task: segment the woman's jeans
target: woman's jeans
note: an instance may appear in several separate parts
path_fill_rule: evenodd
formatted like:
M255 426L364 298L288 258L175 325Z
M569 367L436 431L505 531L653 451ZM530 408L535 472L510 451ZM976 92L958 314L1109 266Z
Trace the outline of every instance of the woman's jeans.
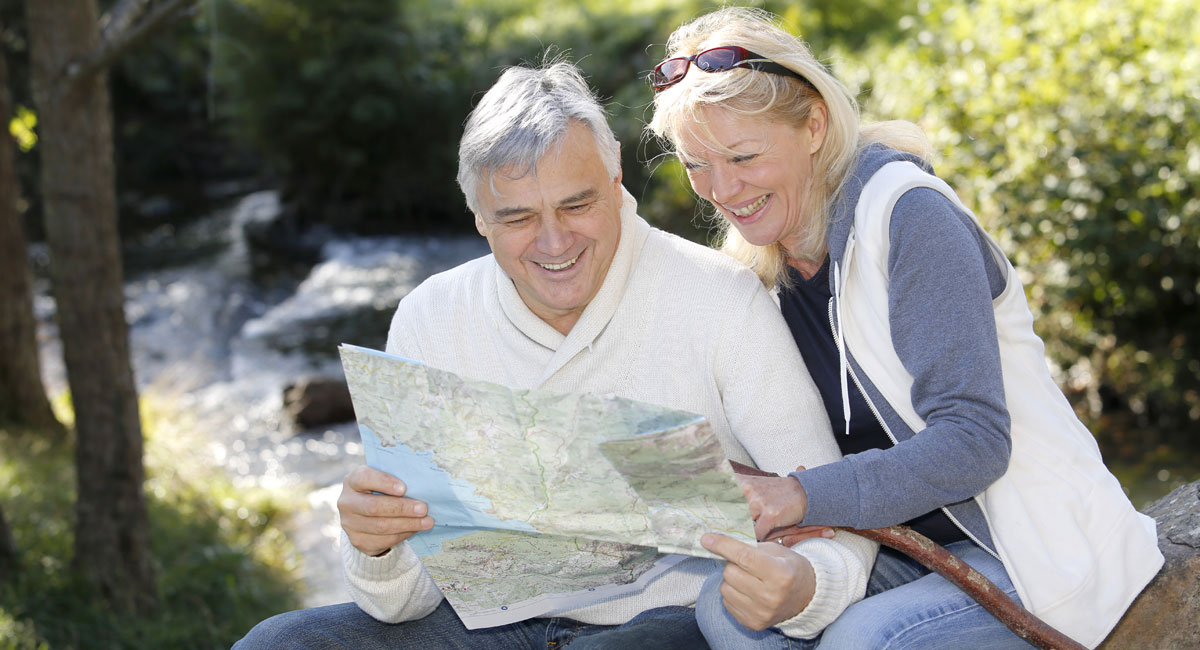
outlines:
M232 650L453 650L457 649L544 650L567 648L574 650L630 650L641 648L672 650L702 650L708 648L696 624L694 610L687 607L664 607L648 610L621 626L590 625L563 618L537 618L504 626L474 630L467 630L444 599L433 613L418 620L395 624L382 623L372 618L353 603L288 612L263 621L234 646Z
M851 606L817 638L804 640L786 637L776 627L757 632L740 625L724 608L719 591L722 579L720 572L714 573L704 585L696 609L699 626L713 650L747 649L896 650L1002 650L1013 649L1028 650L1033 647L1016 635L956 586L903 554L888 548L881 548L869 581L865 599ZM969 541L959 541L945 547L985 576L1011 597L1016 598L1014 589L1000 561Z

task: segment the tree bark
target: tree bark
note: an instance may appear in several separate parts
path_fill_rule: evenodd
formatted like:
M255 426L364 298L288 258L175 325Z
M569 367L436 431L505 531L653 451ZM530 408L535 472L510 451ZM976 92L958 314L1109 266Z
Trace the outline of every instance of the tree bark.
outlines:
M14 541L4 515L2 508L0 508L0 583L2 583L10 578L16 571L18 564L18 557Z
M11 96L8 88L7 69L4 57L0 56L0 126L4 127L0 137L0 359L4 360L0 367L0 421L42 429L59 430L60 426L51 410L42 381L33 307L32 276L28 263L27 243L18 209L19 190L15 166L15 143L7 128L7 120L12 114Z
M33 93L39 116L45 225L65 363L76 414L78 494L76 513L74 565L102 596L120 610L146 614L154 609L157 599L149 553L147 509L144 492L143 443L138 414L137 393L129 357L128 331L123 310L123 283L117 226L111 111L105 71L68 80L67 67L95 52L100 45L97 0L26 0Z

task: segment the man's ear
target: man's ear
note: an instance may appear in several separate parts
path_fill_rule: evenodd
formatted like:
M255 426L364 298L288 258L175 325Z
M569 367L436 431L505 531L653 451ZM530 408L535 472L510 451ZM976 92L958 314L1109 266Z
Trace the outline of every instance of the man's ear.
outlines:
M475 221L475 225L478 233L482 236L487 237L486 226L482 218L478 213L474 213Z
M623 204L623 193L621 184L623 176L623 171L619 168L616 176L613 181L615 194L617 198L617 205L619 209Z

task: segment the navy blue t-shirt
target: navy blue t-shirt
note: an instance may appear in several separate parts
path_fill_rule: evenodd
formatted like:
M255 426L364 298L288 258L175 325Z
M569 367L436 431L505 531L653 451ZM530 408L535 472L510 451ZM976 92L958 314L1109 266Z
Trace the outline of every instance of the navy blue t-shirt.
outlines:
M792 287L780 289L780 300L782 312L823 401L838 445L844 456L875 448L887 448L893 445L852 379L847 377L850 406L850 434L846 434L842 403L839 355L830 320L829 257L812 278L806 279L794 268L787 269ZM903 523L942 545L968 537L939 509Z

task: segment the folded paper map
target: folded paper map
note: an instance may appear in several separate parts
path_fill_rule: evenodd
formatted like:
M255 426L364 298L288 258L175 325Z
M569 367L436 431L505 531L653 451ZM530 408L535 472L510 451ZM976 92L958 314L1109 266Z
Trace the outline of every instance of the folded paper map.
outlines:
M399 477L408 486L407 495L426 502L436 526L408 541L466 626L472 629L509 623L637 590L687 555L715 558L698 543L704 532L720 532L753 544L753 526L745 499L715 435L703 417L618 397L514 389L461 376L378 351L343 344L340 351L369 465Z

